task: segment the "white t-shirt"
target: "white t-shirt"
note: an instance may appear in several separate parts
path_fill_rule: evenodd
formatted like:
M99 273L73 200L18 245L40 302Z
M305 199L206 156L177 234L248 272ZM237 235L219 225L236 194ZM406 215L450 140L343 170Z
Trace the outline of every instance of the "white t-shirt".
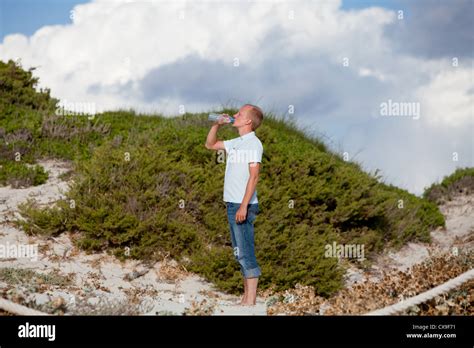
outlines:
M232 139L224 141L225 148L227 157L224 184L224 188L223 201L228 202L241 203L245 195L246 188L250 174L249 169L249 163L254 162L261 162L263 153L263 145L253 131L242 136ZM256 188L248 204L258 203L257 194Z

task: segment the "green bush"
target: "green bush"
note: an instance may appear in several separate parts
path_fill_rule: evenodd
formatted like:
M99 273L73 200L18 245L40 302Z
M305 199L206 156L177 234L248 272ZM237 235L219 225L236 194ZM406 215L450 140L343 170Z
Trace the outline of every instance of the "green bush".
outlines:
M130 247L130 256L145 259L159 259L168 253L191 270L200 274L225 291L237 291L241 286L239 268L233 258L222 190L225 164L217 161L219 154L205 149L204 143L209 127L204 115L190 115L169 119L135 116L134 120L122 112L112 117L113 113L107 114L111 134L122 134L122 141L109 137L96 147L90 158L78 161L75 182L68 194L68 202L74 199L75 209L64 203L64 209L56 211L60 218L52 219L55 213L51 211L51 227L80 233L79 246L91 250L108 249L121 258L126 257L125 251ZM357 164L343 161L339 156L326 150L323 145L290 128L285 130L278 119L269 115L257 133L263 144L265 151L258 188L260 211L255 223L257 257L263 272L260 282L263 289L274 285L277 289L289 288L298 283L315 286L319 294L329 295L341 287L343 271L337 259L324 257L324 245L334 243L364 244L367 257L390 245L399 246L408 241L428 241L430 229L445 222L435 205L399 189L382 184L376 178L361 171ZM218 138L231 138L236 136L235 130L223 126ZM122 129L123 117L135 125L129 133ZM65 227L57 223L67 219ZM105 122L99 114L97 122ZM34 216L29 215L30 221L34 223ZM43 221L42 228L49 232Z
M451 200L453 196L463 193L468 194L474 192L474 168L457 168L455 172L450 175L444 177L440 183L433 183L430 187L426 188L423 194L423 197L428 200L438 204L442 203L446 200Z
M49 110L54 109L58 101L55 99L50 97L50 89L44 89L36 90L39 79L33 76L33 72L36 68L32 68L27 71L23 70L20 65L10 59L7 63L0 61L0 102L5 105L9 105L13 111L15 106L27 107L36 110Z
M14 188L33 186L39 185L45 183L48 178L48 174L42 167L38 165L30 167L26 164L22 162L8 161L0 161L0 185L10 185Z
M225 164L219 153L207 150L204 145L210 125L205 114L186 114L172 119L157 115L138 115L131 111L105 112L90 120L82 116L60 118L38 107L30 107L29 97L15 99L8 91L5 100L15 100L14 106L3 106L10 111L0 121L4 136L15 140L18 147L24 146L22 155L33 161L42 156L56 156L75 160L74 180L65 200L59 201L56 206L43 209L31 203L19 207L25 220L19 223L28 233L55 234L70 231L77 233L77 245L87 250L109 250L120 258L131 257L147 260L159 260L167 254L185 265L187 269L200 274L223 290L234 292L239 290L242 283L238 265L234 259L223 195ZM388 246L399 246L408 241L429 241L429 230L444 225L444 219L434 203L417 197L405 191L379 181L379 177L363 172L357 163L344 161L339 154L329 151L323 142L295 126L294 121L267 114L262 125L256 132L265 147L258 186L260 212L255 222L256 255L263 272L259 282L262 289L273 286L278 290L289 289L297 283L314 286L320 295L329 295L341 288L343 269L337 258L324 257L325 245L334 243L364 244L366 258ZM226 126L219 131L219 139L228 139L238 136L236 129ZM0 149L11 157L13 149L5 144ZM228 114L236 113L236 109L223 109Z

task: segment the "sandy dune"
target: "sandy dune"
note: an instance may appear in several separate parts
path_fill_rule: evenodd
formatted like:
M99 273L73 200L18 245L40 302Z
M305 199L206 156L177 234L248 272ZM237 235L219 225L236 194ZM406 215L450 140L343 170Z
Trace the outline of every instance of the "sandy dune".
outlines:
M39 305L54 301L65 304L71 310L84 299L91 305L101 302L116 303L133 303L140 314L163 315L200 314L227 315L266 315L266 307L264 299L259 298L255 307L244 307L236 305L240 298L217 291L212 285L196 275L188 273L171 260L147 266L136 260L121 262L114 257L103 253L89 255L73 246L72 235L64 234L56 238L28 236L23 232L13 227L9 221L20 216L16 211L18 204L32 197L40 204L52 204L63 197L68 188L68 184L57 177L71 169L70 163L54 160L38 162L51 174L46 184L22 189L13 189L9 187L0 187L0 245L20 245L33 244L38 246L38 257L36 261L29 258L0 258L0 268L9 267L30 269L43 274L58 274L72 277L73 284L62 288L52 287L46 291L34 293L23 291L20 295L26 302L33 301ZM0 281L0 289L8 285Z
M258 298L256 307L243 307L236 304L240 298L217 291L212 285L196 275L188 272L170 259L151 265L145 265L135 259L121 262L114 257L105 253L87 254L73 245L73 235L63 234L56 238L29 236L12 226L11 221L21 216L16 212L18 204L32 198L41 204L50 205L63 197L68 188L68 183L58 177L72 168L68 162L53 160L47 160L39 162L51 175L44 185L22 189L13 189L9 187L0 187L0 245L37 245L39 254L36 260L29 258L0 258L0 268L30 269L42 274L56 274L66 276L73 280L70 285L43 287L35 291L20 287L10 298L21 297L24 303L33 303L39 306L52 303L62 304L67 308L66 314L84 314L80 304L86 303L90 307L85 314L111 314L98 305L104 303L121 303L124 308L133 307L136 314L153 315L185 315L197 314L220 315L267 315L266 298ZM393 268L404 270L415 264L423 261L435 254L448 251L455 253L467 249L472 249L474 241L474 194L458 196L441 206L440 210L446 216L446 229L438 229L431 232L433 243L409 243L397 252L388 251L377 258L370 272L365 272L351 267L346 274L346 285L350 286L357 282L369 278L376 281L380 271ZM0 282L0 290L8 288L8 284ZM96 312L90 313L95 308Z
M383 271L387 271L393 269L405 271L413 266L426 260L433 256L440 255L447 252L456 255L466 251L472 250L474 246L474 194L460 194L449 201L439 206L440 210L445 217L446 223L446 228L438 228L431 232L432 243L417 243L409 242L398 251L387 250L376 258L369 272L363 272L362 270L352 267L348 270L346 283L347 287L367 279L374 281L378 281Z

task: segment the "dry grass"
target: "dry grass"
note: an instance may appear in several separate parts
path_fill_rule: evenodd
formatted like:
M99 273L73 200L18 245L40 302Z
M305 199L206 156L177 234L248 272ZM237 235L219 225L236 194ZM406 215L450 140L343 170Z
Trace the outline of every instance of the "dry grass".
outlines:
M213 301L209 302L205 299L200 302L196 301L192 301L191 303L191 307L186 308L183 314L183 315L188 316L193 316L191 315L200 316L209 316L213 314L217 305L215 301Z
M367 281L342 290L328 299L316 295L313 288L306 286L298 286L290 291L273 294L273 304L269 305L268 311L269 315L283 314L296 315L320 314L329 315L362 314L394 304L402 300L419 294L435 287L465 272L474 266L474 258L473 251L455 256L448 254L435 257L421 264L416 265L406 272L396 271L384 272L382 279L378 282ZM403 314L432 315L447 314L472 315L472 311L474 294L472 288L472 281L444 295L411 309Z
M158 296L158 292L156 289L150 288L131 288L129 289L125 289L123 290L126 295L127 295L128 301L130 303L134 305L140 305L140 303L142 303L143 298L147 296L151 297L155 297Z
M75 119L65 117L61 117L53 115L46 115L43 119L41 130L43 136L48 138L70 140L76 137L85 138L86 135L93 132L98 133L102 135L106 135L110 133L110 125L108 124L87 122L83 124L75 118Z
M404 313L400 314L413 315L427 315L431 316L436 315L463 315L474 316L474 280L471 281L467 282L460 287L449 292L436 297L427 302L411 308Z
M98 300L92 303L88 300L92 297L79 298L73 306L68 306L67 313L71 315L120 315L127 316L140 315L145 310L151 310L151 307L144 308L143 303L131 303L129 298L122 300L113 300L102 298L94 298Z
M29 269L14 268L10 267L0 268L0 280L3 281L9 285L14 286L20 285L25 286L42 285L59 286L64 287L72 284L72 280L70 276L66 276L59 274L59 270L54 270L47 274L42 274Z
M160 264L159 270L156 272L158 280L174 283L185 278L189 276L189 273L183 265L179 265L176 261L168 259L169 253L163 259Z
M214 299L218 299L219 297L219 293L218 295L215 291L207 290L203 290L205 289L201 290L200 289L199 294L200 294L206 297Z
M4 311L0 309L0 316L13 316L15 315L9 312Z

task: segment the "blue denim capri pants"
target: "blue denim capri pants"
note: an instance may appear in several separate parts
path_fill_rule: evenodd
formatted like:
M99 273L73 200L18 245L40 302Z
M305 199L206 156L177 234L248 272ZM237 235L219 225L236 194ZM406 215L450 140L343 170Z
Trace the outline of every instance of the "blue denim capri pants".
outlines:
M261 276L261 270L256 260L254 242L254 222L259 212L259 208L258 203L248 204L246 220L237 224L235 219L237 210L240 208L241 203L226 202L227 209L227 213L231 235L232 245L234 252L234 256L236 260L240 265L241 272L245 278L255 278Z

